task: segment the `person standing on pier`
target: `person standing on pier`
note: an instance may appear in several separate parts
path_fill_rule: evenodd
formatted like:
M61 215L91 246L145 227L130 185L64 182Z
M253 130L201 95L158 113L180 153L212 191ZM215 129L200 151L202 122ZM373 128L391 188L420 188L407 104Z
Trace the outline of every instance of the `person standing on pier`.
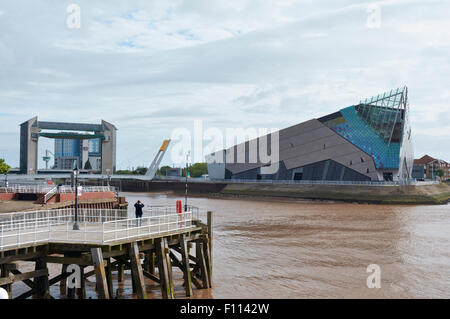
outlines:
M136 226L141 226L142 224L142 217L143 213L142 209L144 206L144 205L139 199L134 205L135 209L136 221Z

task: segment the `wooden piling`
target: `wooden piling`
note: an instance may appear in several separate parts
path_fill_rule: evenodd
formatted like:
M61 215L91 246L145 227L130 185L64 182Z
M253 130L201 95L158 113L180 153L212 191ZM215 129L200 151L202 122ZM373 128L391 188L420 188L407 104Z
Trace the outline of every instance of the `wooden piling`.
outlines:
M84 266L80 266L80 288L77 289L78 300L79 299L86 299L86 293L85 284L85 280L86 280L84 271L85 267Z
M205 289L209 288L209 281L208 270L205 258L203 243L201 240L197 240L196 243L196 256L198 260L198 266L200 270L200 275L202 283L202 288Z
M142 299L146 299L147 297L145 286L144 278L142 268L138 246L136 241L135 243L130 244L129 249L130 264L131 268L132 277L136 290L138 298Z
M34 283L37 289L36 293L33 297L40 298L50 298L49 289L49 282L48 273L47 262L45 258L41 257L36 259L35 264L35 271L46 270L47 274L47 275L34 278Z
M67 292L67 281L65 280L61 280L59 285L60 289L60 294L64 296L65 296ZM61 276L67 272L67 264L62 264Z
M172 281L169 275L168 262L167 263L168 257L168 253L166 247L167 240L164 238L158 238L155 242L156 246L156 250L158 269L161 288L162 296L165 299L174 299L174 292L173 288Z
M105 268L102 251L101 248L92 248L91 250L92 258L94 265L95 272L96 276L96 281L99 294L99 298L104 299L110 299L108 287L106 277Z
M185 234L182 234L180 243L182 254L182 263L184 275L184 283L186 296L189 297L193 295L192 290L192 284L190 268L189 264L189 256L188 245L187 243Z
M106 264L105 271L106 279L108 287L108 290L110 298L113 298L114 294L114 290L112 276L112 268L110 258L107 258L106 260Z
M9 278L10 273L10 269L8 268L8 264L2 264L4 265L0 265L0 273L1 271L0 277L3 278ZM3 286L0 285L0 287L4 288L8 293L10 300L12 297L12 284L7 284Z
M118 279L117 277L118 283L123 282L124 278L124 274L125 266L123 262L119 262L118 267Z

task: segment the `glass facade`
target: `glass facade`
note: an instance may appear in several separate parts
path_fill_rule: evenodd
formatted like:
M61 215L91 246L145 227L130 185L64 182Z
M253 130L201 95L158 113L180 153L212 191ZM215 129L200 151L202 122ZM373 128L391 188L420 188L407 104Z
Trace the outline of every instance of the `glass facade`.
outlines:
M78 157L80 153L80 140L72 139L55 139L55 146L54 153L56 158L61 157Z
M362 101L357 105L348 107L321 119L322 123L327 126L359 148L368 154L373 158L376 168L380 170L394 170L398 171L397 179L410 179L412 172L413 152L411 138L411 130L409 122L409 113L407 97L407 88L405 87L384 93Z
M88 145L89 151L89 155L99 155L101 152L101 142L99 138L95 138L97 139L90 139Z

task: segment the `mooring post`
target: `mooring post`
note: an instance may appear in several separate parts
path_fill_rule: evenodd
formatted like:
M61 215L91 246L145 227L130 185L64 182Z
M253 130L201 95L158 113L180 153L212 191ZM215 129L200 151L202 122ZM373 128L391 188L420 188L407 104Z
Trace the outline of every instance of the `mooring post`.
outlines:
M188 245L185 234L182 234L180 243L182 255L182 260L184 275L184 281L186 296L188 297L192 296L192 284L190 268L189 261L189 254Z
M210 285L212 280L213 260L213 213L212 211L208 211L207 214L207 224L209 243L208 241L209 251L209 256L210 280Z
M37 287L37 291L35 295L33 296L36 298L50 298L49 289L49 282L48 273L46 276L35 277L34 282ZM45 258L44 257L40 257L36 259L35 264L35 271L47 269L47 263Z
M99 298L104 299L110 299L108 287L106 279L105 267L101 248L91 248L92 259L94 264L94 269L96 276L96 285L99 292Z
M142 299L146 299L147 297L145 286L144 278L142 268L140 257L139 250L137 242L133 242L135 243L130 244L129 251L130 262L132 277L136 290L138 298Z
M112 268L110 258L107 258L106 261L106 267L105 269L106 279L108 286L108 291L111 299L114 295L114 290L112 276Z
M160 281L162 296L165 299L174 299L174 293L173 286L171 283L171 279L169 273L168 264L167 260L169 259L168 254L168 248L166 249L166 238L157 238L155 241L156 246L156 250L158 269Z

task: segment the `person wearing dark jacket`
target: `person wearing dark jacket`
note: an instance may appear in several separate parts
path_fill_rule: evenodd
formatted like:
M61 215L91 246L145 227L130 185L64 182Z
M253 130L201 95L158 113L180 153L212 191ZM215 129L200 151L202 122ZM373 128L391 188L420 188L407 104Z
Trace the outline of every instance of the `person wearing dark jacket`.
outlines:
M134 205L135 209L136 221L136 226L141 226L142 224L142 217L143 213L142 209L144 206L144 205L139 199Z

